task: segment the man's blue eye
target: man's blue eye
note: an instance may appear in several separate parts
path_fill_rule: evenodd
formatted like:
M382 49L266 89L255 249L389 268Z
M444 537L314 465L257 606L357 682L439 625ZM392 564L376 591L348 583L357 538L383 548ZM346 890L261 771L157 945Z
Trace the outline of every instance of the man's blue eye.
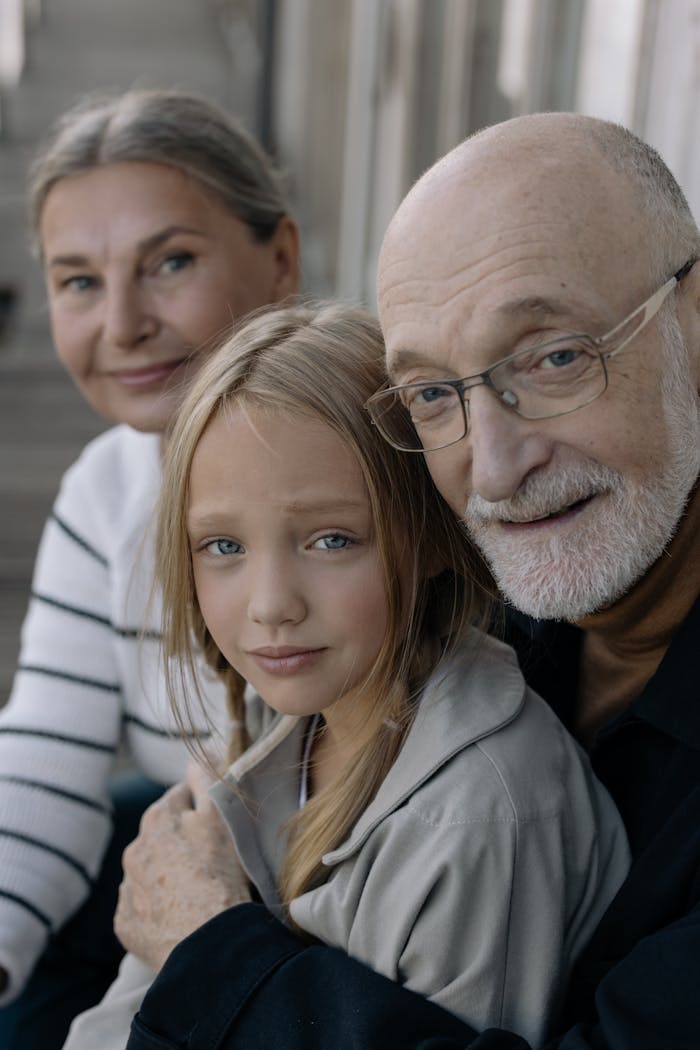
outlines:
M552 352L545 357L545 362L551 364L554 368L564 367L574 362L579 352L569 348L563 348Z
M423 400L425 402L430 403L450 395L451 390L442 386L434 386L420 389L419 395Z

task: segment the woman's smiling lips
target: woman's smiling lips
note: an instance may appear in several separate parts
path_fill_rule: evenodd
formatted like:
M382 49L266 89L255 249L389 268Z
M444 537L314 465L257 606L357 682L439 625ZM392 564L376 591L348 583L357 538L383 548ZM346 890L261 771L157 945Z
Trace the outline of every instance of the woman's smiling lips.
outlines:
M326 650L325 647L319 648L307 648L287 646L273 647L267 646L252 650L248 653L262 670L272 674L281 675L288 675L307 670L315 664Z
M175 360L148 365L137 369L122 369L110 370L107 374L125 386L136 387L146 387L160 384L171 376L188 358L183 357Z

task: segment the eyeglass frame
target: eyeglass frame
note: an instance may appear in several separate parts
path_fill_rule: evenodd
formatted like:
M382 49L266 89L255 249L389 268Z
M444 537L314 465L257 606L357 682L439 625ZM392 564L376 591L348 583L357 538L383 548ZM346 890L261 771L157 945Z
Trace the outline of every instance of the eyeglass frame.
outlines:
M573 333L513 352L484 370L459 379L439 379L386 387L379 390L366 401L364 406L370 415L372 424L376 426L385 440L399 451L417 453L438 451L459 442L467 435L469 428L467 415L466 392L483 384L495 393L500 403L525 419L544 419L555 418L572 413L590 404L604 394L608 386L608 374L605 362L623 350L649 323L656 315L671 292L690 271L698 258L692 257L646 300L603 336L595 337L587 333ZM601 390L589 399L574 407L542 416L523 416L514 405L503 398L490 379L491 373L521 355L544 349L549 346L560 344L563 339L589 339L601 362L605 381ZM381 426L374 417L370 406L390 394L398 394L403 391L428 387L435 384L452 387L458 393L464 427L460 436L444 444L430 449L399 446L386 436ZM636 315L640 313L644 316L628 336L616 347L606 353L602 349L633 321Z

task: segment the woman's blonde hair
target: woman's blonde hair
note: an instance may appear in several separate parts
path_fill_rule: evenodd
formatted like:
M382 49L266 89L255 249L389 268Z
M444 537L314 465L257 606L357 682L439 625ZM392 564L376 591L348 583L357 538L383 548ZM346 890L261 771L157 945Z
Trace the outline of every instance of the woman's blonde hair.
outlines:
M130 161L158 163L175 168L200 184L248 227L256 240L264 243L272 238L282 217L290 211L280 177L263 149L238 121L213 102L195 94L178 90L133 89L117 94L88 94L62 115L53 126L32 163L29 176L28 202L29 222L35 251L40 254L39 229L43 207L50 188L63 178L83 174L106 165Z
M187 527L189 477L194 452L207 426L217 414L242 401L248 406L324 422L344 440L358 460L366 485L384 576L388 624L382 648L365 681L356 690L360 709L363 694L374 698L370 709L361 708L362 738L367 741L350 769L315 797L292 819L280 889L285 904L323 879L322 855L340 842L379 788L399 750L425 679L470 624L484 625L488 611L489 576L482 561L451 511L434 489L423 458L395 451L377 433L363 404L385 381L383 343L378 323L369 313L354 307L324 304L268 309L247 319L202 367L177 416L168 439L157 525L156 570L163 597L163 640L168 689L181 729L187 733L194 721L186 692L196 676L195 657L198 648L227 682L234 732L231 759L249 744L245 732L244 683L218 650L201 615L194 583Z

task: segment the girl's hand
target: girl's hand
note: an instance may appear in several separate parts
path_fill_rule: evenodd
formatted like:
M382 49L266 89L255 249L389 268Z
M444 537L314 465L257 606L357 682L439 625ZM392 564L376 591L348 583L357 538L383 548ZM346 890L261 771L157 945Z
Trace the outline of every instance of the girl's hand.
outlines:
M229 832L206 792L210 782L202 770L193 765L186 782L171 788L144 813L137 838L128 846L123 855L124 878L120 888L114 924L116 935L127 950L158 971L175 945L211 918L232 905L252 900L250 890Z

